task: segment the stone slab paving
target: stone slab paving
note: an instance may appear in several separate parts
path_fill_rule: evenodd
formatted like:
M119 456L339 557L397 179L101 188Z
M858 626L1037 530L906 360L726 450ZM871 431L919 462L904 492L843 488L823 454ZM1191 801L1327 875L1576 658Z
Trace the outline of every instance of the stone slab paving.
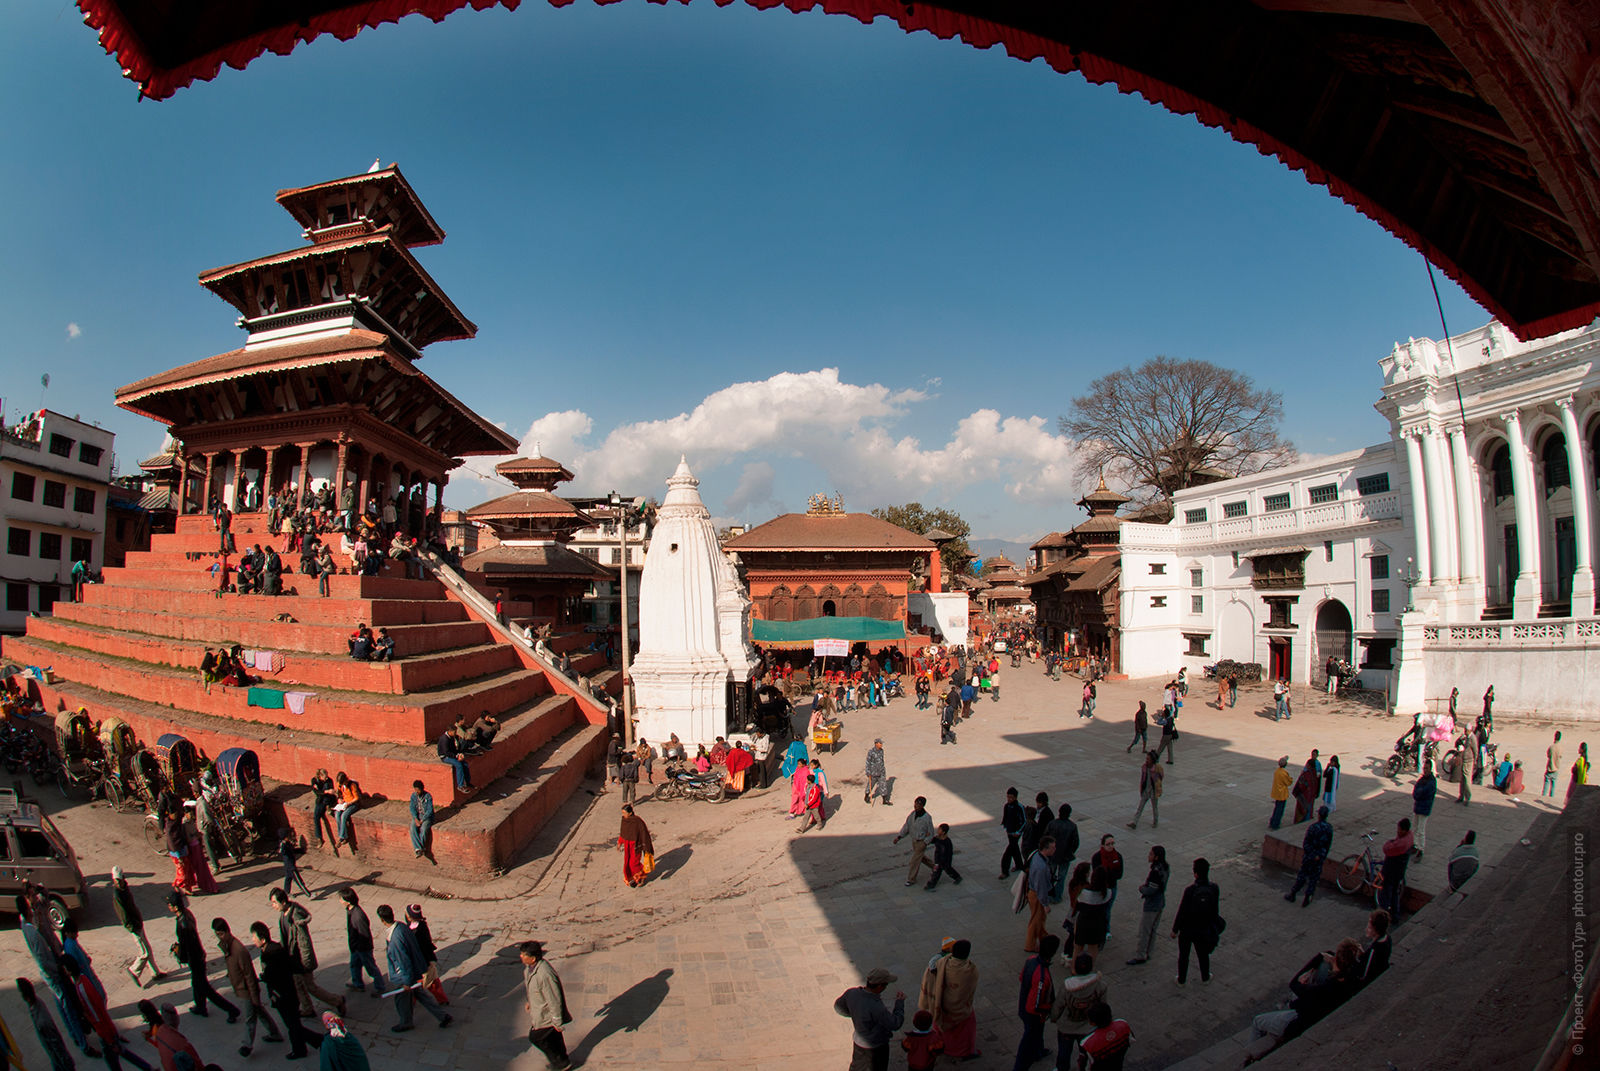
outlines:
M1273 723L1265 688L1246 688L1236 709L1216 710L1198 688L1188 702L1157 828L1125 829L1137 800L1137 756L1126 752L1136 700L1156 701L1162 680L1105 683L1095 721L1075 717L1078 681L1050 682L1037 664L1003 672L1003 699L980 702L953 746L940 746L934 716L904 699L883 710L845 715L845 746L824 756L836 809L825 828L798 837L787 815L788 785L719 805L680 801L640 805L655 837L660 869L643 890L623 887L615 840L617 796L601 791L568 808L525 865L499 881L473 888L434 878L435 895L405 889L409 875L369 872L363 904L423 902L439 948L457 1025L441 1031L424 1014L415 1033L394 1036L391 1004L357 995L350 1021L380 1067L542 1069L543 1059L527 1050L516 944L533 936L548 944L575 1015L568 1044L593 1067L791 1069L797 1057L842 1067L849 1054L849 1025L830 1010L833 999L875 965L889 966L914 1002L919 972L944 936L969 936L983 980L977 1002L983 1058L966 1066L1008 1069L1019 1031L1014 1011L1024 921L1008 911L1009 884L996 880L1003 843L996 819L1007 785L1073 804L1087 853L1103 831L1114 833L1128 863L1105 960L1112 1004L1140 1037L1130 1068L1163 1068L1241 1030L1251 1014L1280 1000L1288 974L1312 951L1359 932L1369 905L1326 888L1308 910L1281 901L1291 875L1260 862L1273 760L1285 752L1297 766L1314 745L1345 764L1334 853L1357 843L1356 832L1409 815L1409 786L1373 772L1405 725L1358 702L1301 694L1293 721ZM186 988L169 981L139 994L118 966L130 951L103 890L111 864L121 863L140 890L153 944L165 963L171 925L160 904L171 865L145 848L138 818L84 806L57 810L96 888L82 937L130 1030L140 994L186 1006ZM1154 842L1164 844L1175 867L1166 926L1197 854L1211 859L1229 926L1210 984L1174 985L1175 945L1164 933L1150 964L1128 968L1145 853ZM890 842L916 794L927 795L934 820L951 823L963 882L928 891L904 885L906 851ZM1452 846L1471 820L1490 859L1516 840L1542 802L1479 790L1470 808L1440 798L1429 843ZM278 868L265 862L224 874L224 892L194 903L202 924L220 914L238 931L270 915L266 895ZM326 987L343 985L344 936L335 887L360 871L341 861L341 876L312 874L314 927ZM262 1044L248 1061L237 1057L238 1029L185 1015L185 1028L204 1056L226 1068L277 1064L280 1051ZM874 735L884 737L895 787L892 807L862 804L860 765ZM1524 758L1534 793L1549 727L1506 721L1501 746ZM0 991L0 1009L35 1067L41 1060L13 986ZM9 972L33 969L16 929L7 923L0 944ZM1414 871L1413 884L1443 886L1444 850L1435 850Z

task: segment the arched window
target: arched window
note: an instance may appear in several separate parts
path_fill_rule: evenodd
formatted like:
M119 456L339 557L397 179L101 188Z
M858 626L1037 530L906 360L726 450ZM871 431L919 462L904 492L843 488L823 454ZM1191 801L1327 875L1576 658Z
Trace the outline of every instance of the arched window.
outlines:
M1570 486L1569 464L1564 435L1556 431L1546 438L1541 453L1541 460L1544 478L1545 494L1549 496L1559 489Z
M1514 491L1509 447L1503 442L1493 449L1490 460L1490 466L1493 476L1493 493L1497 501L1512 495Z
M823 601L822 610L822 616L827 617L833 617L837 616L837 609L835 601L831 599Z

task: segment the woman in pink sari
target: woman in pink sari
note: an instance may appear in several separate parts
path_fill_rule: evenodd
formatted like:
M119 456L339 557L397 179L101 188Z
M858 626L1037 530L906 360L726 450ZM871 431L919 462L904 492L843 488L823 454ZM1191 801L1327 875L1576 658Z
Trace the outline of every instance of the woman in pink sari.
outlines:
M187 861L189 870L200 894L213 894L218 892L220 888L214 877L204 852L197 826L192 817L183 818L182 827L187 843Z

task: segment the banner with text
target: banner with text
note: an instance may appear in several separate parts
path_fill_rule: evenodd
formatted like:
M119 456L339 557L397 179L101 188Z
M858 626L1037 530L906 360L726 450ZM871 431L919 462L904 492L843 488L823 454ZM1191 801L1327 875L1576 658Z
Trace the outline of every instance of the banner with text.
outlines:
M814 654L819 657L846 657L849 652L849 641L842 639L816 639L814 643Z

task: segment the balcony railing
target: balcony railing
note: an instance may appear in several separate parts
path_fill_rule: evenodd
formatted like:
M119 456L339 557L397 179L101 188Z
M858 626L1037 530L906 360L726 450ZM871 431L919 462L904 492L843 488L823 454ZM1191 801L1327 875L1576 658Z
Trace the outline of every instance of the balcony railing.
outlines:
M1180 527L1180 545L1196 545L1217 542L1229 542L1256 537L1272 537L1342 528L1357 524L1396 520L1402 518L1402 503L1397 491L1383 494L1348 498L1335 502L1301 506L1293 509Z

